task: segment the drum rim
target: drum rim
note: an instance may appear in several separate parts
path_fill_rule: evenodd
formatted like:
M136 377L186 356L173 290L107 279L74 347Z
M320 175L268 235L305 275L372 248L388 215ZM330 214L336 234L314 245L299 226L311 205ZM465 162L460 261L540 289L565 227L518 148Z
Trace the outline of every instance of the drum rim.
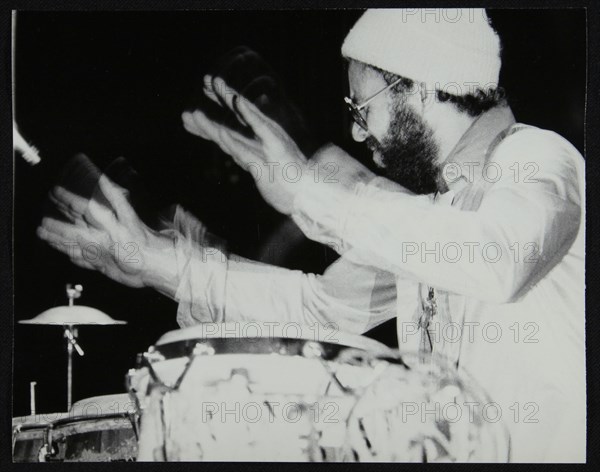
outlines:
M27 424L22 424L16 425L12 427L14 433L15 432L21 432L33 430L44 430L47 428L51 427L51 423L31 423Z
M191 338L178 340L152 346L148 352L158 354L161 361L190 357L193 353L194 349L200 346L205 354L222 356L227 355L278 355L288 357L298 356L306 358L312 358L303 352L306 347L314 346L319 354L312 356L327 361L335 361L341 352L348 350L355 350L367 353L370 350L342 344L323 341L314 341L301 338L275 337L263 337L259 338ZM384 350L375 353L380 359L391 359L395 357L392 350L384 345ZM138 367L148 364L146 356L138 355ZM235 344L237 349L232 351L226 349ZM154 362L157 358L153 358L150 362Z
M37 413L33 415L26 415L14 417L12 419L12 428L20 426L22 430L27 426L31 425L40 426L49 425L53 422L65 418L67 418L70 413L68 412L52 412L50 413ZM54 417L53 419L30 421L27 419L37 418L38 418L47 417L45 418Z
M334 344L338 344L348 347L370 350L387 352L391 349L384 344L371 338L361 335L349 333L338 329L330 329L332 335L338 338L334 340L319 335L320 330L326 330L327 325L311 326L293 322L277 324L257 321L258 322L201 323L194 326L168 331L159 338L154 346L158 346L178 341L190 339L208 340L213 339L229 339L233 340L242 339L295 339L320 343L324 342ZM251 327L261 327L261 333L266 333L258 336L238 336L239 327ZM298 328L301 332L300 335L296 335ZM288 329L293 325L294 329ZM285 328L285 336L283 333Z
M67 425L71 423L77 423L88 420L88 421L110 419L127 419L132 420L135 415L135 412L122 412L118 413L111 413L95 415L79 415L71 417L59 419L52 422L48 425L53 431L55 427Z

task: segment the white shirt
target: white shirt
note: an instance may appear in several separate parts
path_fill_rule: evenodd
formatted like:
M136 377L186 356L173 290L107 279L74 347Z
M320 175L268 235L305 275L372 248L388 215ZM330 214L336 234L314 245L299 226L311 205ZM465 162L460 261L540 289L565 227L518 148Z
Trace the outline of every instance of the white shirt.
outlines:
M461 371L469 373L489 394L495 403L488 411L500 415L511 433L511 460L517 462L585 462L584 212L584 160L574 147L554 133L515 123L508 109L495 109L481 116L460 141L446 162L450 193L436 196L415 196L402 189L381 183L385 179L360 180L348 190L348 186L306 182L295 201L294 219L308 237L335 247L343 256L321 276L268 266L230 256L214 247L200 249L194 242L202 242L203 228L189 224L180 212L177 248L180 278L178 321L182 327L204 321L270 321L309 324L334 322L343 331L362 333L396 314L400 350L422 350L425 337L418 323L431 288L435 289L436 314L431 318L428 331L434 352L450 358Z
M497 404L511 434L511 460L517 462L585 462L585 337L584 278L585 194L583 158L571 144L553 132L522 125L512 125L500 143L486 141L485 136L495 136L499 131L497 123L503 123L502 109L482 116L460 141L457 151L447 160L463 170L461 178L449 181L452 202L428 201L358 183L354 192L308 183L296 199L295 219L309 237L326 242L335 237L337 243L353 249L370 263L395 273L401 288L407 279L435 289L439 315L432 318L433 350L451 359L460 369L469 373L489 394ZM397 316L400 349L414 349L422 343L416 316L399 295ZM478 171L469 180L468 166ZM477 148L486 144L486 152Z

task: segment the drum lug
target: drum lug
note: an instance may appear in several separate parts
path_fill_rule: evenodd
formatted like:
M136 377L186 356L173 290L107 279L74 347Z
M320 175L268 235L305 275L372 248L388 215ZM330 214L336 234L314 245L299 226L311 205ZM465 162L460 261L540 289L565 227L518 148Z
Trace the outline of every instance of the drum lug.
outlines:
M13 427L12 440L12 452L14 456L14 450L16 443L17 436L21 430L21 425L20 424Z
M53 435L53 425L51 424L46 431L45 437L45 441L43 445L40 450L39 457L40 462L44 462L51 461L55 460L58 455L58 450L53 446L54 442Z
M302 353L304 357L309 358L323 358L324 354L323 346L319 343L312 341L308 341L303 345L302 349Z
M143 357L149 365L155 362L161 362L165 360L165 356L158 351L155 350L154 346L151 346L146 353L143 354Z
M130 413L129 418L131 422L137 439L139 439L139 421L143 412L143 408L140 401L133 383L137 371L134 369L129 369L125 377L126 379L126 388L130 398L133 402L135 406L135 413Z
M192 356L213 355L216 353L215 348L208 343L201 342L197 342L199 343L196 343L192 351Z

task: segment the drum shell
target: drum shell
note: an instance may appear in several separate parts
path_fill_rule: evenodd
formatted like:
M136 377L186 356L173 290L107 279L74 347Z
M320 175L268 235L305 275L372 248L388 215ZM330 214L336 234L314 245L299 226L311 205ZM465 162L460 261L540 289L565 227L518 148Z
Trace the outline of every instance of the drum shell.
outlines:
M188 360L179 358L153 363L152 368L159 381L152 379L146 369L138 371L136 380L142 413L138 461L165 460L164 443L168 441L166 460L173 461L257 461L261 460L282 461L299 461L314 460L313 456L320 454L309 437L314 434L327 436L327 448L342 446L345 432L344 422L354 401L332 379L329 369L333 369L343 384L356 386L368 376L370 370L359 366L339 365L326 361L327 367L319 360L296 356L233 354L212 356L197 356L192 362L178 388L172 391L164 386L175 384L184 371ZM208 417L212 412L217 419L213 426L207 426ZM219 434L214 431L222 431L221 443L210 439ZM169 423L169 434L163 434L165 417ZM285 414L292 417L282 419Z
M60 460L67 462L98 462L121 461L134 461L137 456L137 436L133 417L126 413L95 416L81 416L55 422L52 426L51 433L52 441L56 443L58 447Z
M38 424L36 425L28 425L22 428L13 429L13 462L19 463L40 462L40 452L46 442L46 432L49 426L46 424Z
M65 411L58 413L49 413L32 415L12 418L12 423L13 431L12 435L13 449L13 462L18 463L25 463L46 461L45 453L47 452L44 447L47 442L48 431L53 421L69 416Z
M367 353L373 351L381 355L391 353L384 345L362 337L337 333L348 345L333 343L331 335L327 341L302 338L236 338L218 337L224 330L223 325L207 326L203 325L166 334L140 358L140 366L128 374L129 389L136 395L141 414L141 425L138 461L212 460L219 461L251 460L295 461L318 460L322 454L314 436L325 437L326 448L334 449L343 443L345 431L343 426L353 402L347 392L369 382L370 368L363 364L354 365L336 360L342 351L351 350ZM229 419L206 419L211 409L229 413ZM244 411L254 410L253 418L244 417ZM237 412L241 415L239 421L231 421ZM231 325L226 325L230 332L236 332ZM277 407L283 410L278 413L272 410ZM294 416L288 419L286 411Z
M52 461L77 462L100 461L133 461L137 455L137 428L135 412L135 405L127 393L122 394L104 395L83 399L73 404L69 412L50 422L47 428L48 440L53 445L53 453L47 458Z

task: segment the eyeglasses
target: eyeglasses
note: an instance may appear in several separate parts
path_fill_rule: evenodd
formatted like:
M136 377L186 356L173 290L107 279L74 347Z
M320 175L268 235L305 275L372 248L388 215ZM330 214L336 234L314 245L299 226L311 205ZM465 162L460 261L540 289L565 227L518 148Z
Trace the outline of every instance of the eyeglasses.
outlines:
M388 85L384 88L380 90L360 104L356 104L353 99L348 97L344 97L344 100L347 105L353 119L363 130L368 131L368 127L367 123L365 119L361 113L361 110L371 102L375 98L382 93L386 91L402 81L402 78L399 79Z

